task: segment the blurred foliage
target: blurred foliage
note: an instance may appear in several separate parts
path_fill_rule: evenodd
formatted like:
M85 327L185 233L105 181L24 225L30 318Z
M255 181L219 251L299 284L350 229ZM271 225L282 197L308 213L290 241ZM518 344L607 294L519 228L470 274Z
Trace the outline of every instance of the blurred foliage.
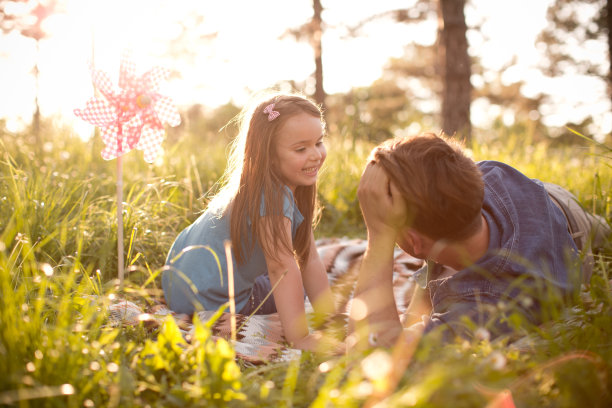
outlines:
M397 85L396 81L388 80L377 80L369 87L353 89L345 94L332 95L328 97L328 107L326 111L326 117L329 123L330 134L339 135L342 140L350 140L353 148L358 141L368 141L376 144L394 136L399 131L414 122L420 122L422 117L412 106L406 92Z
M609 81L610 60L606 63L599 59L595 61L591 58L586 58L587 54L576 53L572 46L578 44L586 46L588 42L600 42L609 44L612 37L609 25L612 18L608 15L611 8L608 0L554 0L549 6L547 12L547 19L549 23L539 36L537 45L545 50L546 60L543 61L542 68L545 74L552 76L559 76L571 69L587 75L595 75Z

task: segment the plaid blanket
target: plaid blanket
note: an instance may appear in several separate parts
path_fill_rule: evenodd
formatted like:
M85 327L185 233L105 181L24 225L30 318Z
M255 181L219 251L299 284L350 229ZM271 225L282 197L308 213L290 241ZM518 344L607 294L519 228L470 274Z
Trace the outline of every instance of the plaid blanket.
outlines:
M316 242L318 251L327 271L338 315L330 318L330 322L339 320L346 323L355 286L360 263L366 248L366 241L362 240L341 238L343 239L321 239ZM259 364L271 361L284 361L292 359L300 354L299 350L288 347L282 334L282 328L278 314L250 316L237 315L237 328L241 328L237 334L234 346L238 358L248 363ZM125 300L115 300L109 307L109 320L112 325L138 325L146 315L147 325L158 326L169 315L173 315L185 336L193 329L192 316L174 314L161 300L153 306L142 308L133 302ZM423 266L423 261L415 258L396 248L393 269L395 298L397 303L398 312L402 313L408 305L416 283L412 275ZM231 339L230 313L223 313L212 326L212 331L215 336ZM214 315L215 311L198 312L198 316L201 321L207 321ZM307 300L306 305L307 312L313 311L310 304Z

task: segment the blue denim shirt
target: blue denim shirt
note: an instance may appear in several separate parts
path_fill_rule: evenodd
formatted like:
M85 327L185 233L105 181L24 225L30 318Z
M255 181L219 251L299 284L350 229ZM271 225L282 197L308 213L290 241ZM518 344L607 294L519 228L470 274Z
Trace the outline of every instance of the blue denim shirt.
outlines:
M481 325L490 324L495 335L510 330L506 324L489 320L494 314L499 302L515 303L533 323L538 323L539 299L552 293L563 296L575 289L580 274L577 249L567 229L567 222L561 210L554 205L540 181L529 178L510 166L496 161L485 161L477 163L484 177L484 200L482 212L489 226L489 245L486 254L473 265L456 273L450 277L437 279L442 266L438 265L429 269L427 283L433 308L430 322L426 331L445 323L458 335L463 335L464 328L461 322L462 316L468 316Z

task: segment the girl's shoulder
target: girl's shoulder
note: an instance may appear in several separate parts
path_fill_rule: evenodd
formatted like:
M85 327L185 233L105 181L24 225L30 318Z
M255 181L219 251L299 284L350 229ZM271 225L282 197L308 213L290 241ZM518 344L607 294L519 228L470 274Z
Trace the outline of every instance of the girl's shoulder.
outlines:
M269 210L276 211L273 209L278 208L279 214L282 210L282 215L299 224L304 219L297 206L293 193L289 187L284 185L272 195L275 197L267 197L263 192L260 207L260 212L261 216L265 216ZM271 203L267 200L276 200L274 199L282 200L282 206L280 202L276 203Z

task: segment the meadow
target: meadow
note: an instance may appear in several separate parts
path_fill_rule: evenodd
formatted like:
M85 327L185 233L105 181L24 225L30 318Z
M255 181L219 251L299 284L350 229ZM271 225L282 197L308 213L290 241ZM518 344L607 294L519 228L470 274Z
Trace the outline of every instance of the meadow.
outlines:
M236 359L230 343L211 339L209 322L197 323L191 343L186 344L172 319L153 331L144 322L136 327L114 327L109 324L106 306L119 294L146 304L160 296L160 271L173 238L201 212L224 169L228 138L223 133L214 138L186 134L165 144L165 156L150 166L143 161L141 152L132 152L124 157L124 243L127 273L122 293L117 288L116 161L102 161L99 135L84 143L69 129L46 124L38 140L29 132L13 133L0 129L0 406L87 407L254 406L305 407L410 406L433 407L491 407L512 406L567 407L582 406L599 407L612 406L612 291L610 287L612 249L598 256L591 284L584 287L579 301L572 309L554 312L554 320L546 326L517 329L521 347L502 341L489 341L486 335L440 347L433 338L423 338L408 365L395 379L386 369L394 362L393 350L379 349L340 356L304 352L298 360L252 367ZM492 159L507 162L532 177L566 186L589 209L612 221L612 154L607 146L582 140L575 145L555 146L548 141L533 142L526 135L509 132L502 137L474 143L469 149L475 160ZM332 134L327 141L329 156L320 181L320 200L324 206L316 237L366 237L356 197L356 188L364 164L373 144L363 141L349 143Z

